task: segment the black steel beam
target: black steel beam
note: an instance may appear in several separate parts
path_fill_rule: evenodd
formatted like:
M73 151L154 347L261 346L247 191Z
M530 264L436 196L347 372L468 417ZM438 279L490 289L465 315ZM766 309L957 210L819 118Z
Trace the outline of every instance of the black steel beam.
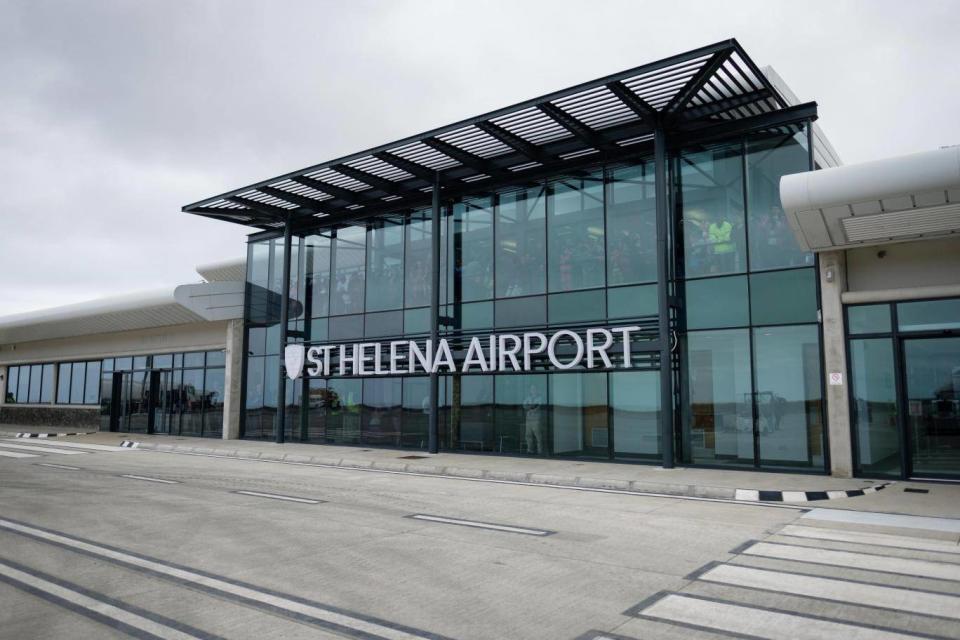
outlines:
M282 279L280 318L280 354L278 370L278 381L275 426L275 442L280 443L284 441L286 401L286 392L287 376L284 361L284 353L288 337L288 323L291 262L292 232L290 220L286 219L284 227L284 245L282 271Z
M674 464L673 376L670 343L670 281L668 231L671 217L668 202L668 155L665 131L659 126L655 132L654 146L655 164L656 230L657 259L658 327L660 351L660 403L662 464L664 468L672 468Z
M432 193L431 240L431 320L430 331L431 343L435 349L439 340L440 308L440 287L441 277L440 273L441 221L440 199L441 179L440 172L436 172ZM430 453L437 453L439 446L439 374L431 371L429 379L429 386L428 449Z
M700 91L708 80L726 61L732 55L733 49L724 49L715 53L669 102L662 111L667 114L674 114L684 107L690 99Z
M590 147L603 151L612 151L617 149L616 145L612 144L582 122L551 103L548 102L537 106L540 111L556 122Z
M432 183L434 179L434 170L387 151L382 151L371 154L372 156L403 171L428 182Z
M397 183L368 172L343 164L332 166L333 170L346 176L364 183L389 195L403 196L402 191Z
M328 194L336 198L347 202L350 204L361 204L360 192L357 192L312 178L305 176L296 176L289 179L300 184Z
M285 221L290 211L285 209L238 196L229 196L225 199L236 204L239 204L258 212L276 222Z
M721 122L717 124L713 121L708 121L699 127L693 126L671 135L670 146L692 142L702 142L739 134L747 131L791 124L807 119L817 120L817 102L808 102L783 109L746 118Z
M640 117L652 123L656 121L658 115L656 109L654 108L620 81L608 83L607 88Z
M485 174L491 177L504 177L504 171L485 159L478 156L449 143L435 138L425 138L422 143L459 162L463 165L479 173Z
M492 137L512 148L525 156L530 160L535 161L541 164L546 164L556 160L557 158L547 153L540 147L527 141L506 129L492 122L478 122L475 126Z
M314 213L321 213L324 202L298 194L288 192L278 188L267 186L256 189L267 195L281 199L291 204L294 204L309 210Z
M733 96L705 104L692 107L683 111L680 115L682 120L694 120L725 112L735 108L745 106L774 96L766 89L761 90Z

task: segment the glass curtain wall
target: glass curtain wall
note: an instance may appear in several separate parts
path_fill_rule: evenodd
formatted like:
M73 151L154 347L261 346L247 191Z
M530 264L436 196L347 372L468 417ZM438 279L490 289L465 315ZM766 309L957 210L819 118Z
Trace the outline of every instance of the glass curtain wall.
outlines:
M823 470L825 442L816 274L813 255L800 250L786 224L779 198L779 177L810 168L806 129L786 133L757 134L738 140L683 149L675 159L678 184L677 221L680 285L685 302L681 322L685 334L681 351L681 420L682 460L687 463Z

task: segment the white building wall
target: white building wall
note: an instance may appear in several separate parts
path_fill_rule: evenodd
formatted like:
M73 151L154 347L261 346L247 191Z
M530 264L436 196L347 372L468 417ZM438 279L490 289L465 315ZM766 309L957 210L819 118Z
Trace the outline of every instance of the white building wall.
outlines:
M896 296L926 297L923 290L933 287L944 288L944 293L950 295L950 288L956 288L956 295L960 295L960 238L919 241L853 249L847 251L847 290L852 294L898 290L907 290Z

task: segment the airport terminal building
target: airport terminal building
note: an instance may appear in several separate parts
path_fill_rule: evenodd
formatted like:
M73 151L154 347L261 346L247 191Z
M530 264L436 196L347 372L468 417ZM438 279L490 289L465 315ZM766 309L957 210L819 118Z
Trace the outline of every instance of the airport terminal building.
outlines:
M960 478L960 172L960 148L844 167L816 124L817 103L801 103L770 68L761 70L732 39L189 204L183 211L252 227L245 260L198 269L205 282L181 287L150 303L105 301L0 319L0 370L5 386L0 423L18 424L72 416L110 430L442 451L889 477Z

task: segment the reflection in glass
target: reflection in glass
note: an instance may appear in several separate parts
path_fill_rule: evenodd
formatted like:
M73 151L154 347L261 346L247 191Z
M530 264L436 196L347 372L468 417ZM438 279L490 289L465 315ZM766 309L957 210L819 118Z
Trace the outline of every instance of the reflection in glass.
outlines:
M204 392L204 412L203 437L222 437L224 394L224 384L225 370L221 368L206 369Z
M70 378L72 367L70 363L62 363L58 365L58 381L57 398L56 402L59 404L70 404Z
M401 441L401 405L402 401L401 378L367 378L363 380L363 396L361 430L361 442L366 445L380 445L399 446Z
M202 414L204 394L204 371L200 369L185 369L183 373L183 377L181 385L181 401L182 405L181 428L180 434L186 436L200 436L202 432Z
M689 150L680 156L680 170L685 273L686 277L739 273L746 271L743 193L743 178L740 144L729 144Z
M535 297L500 300L495 301L495 327L502 328L545 325L547 308L546 301L546 296L537 296Z
M269 303L270 297L268 293L269 278L270 240L252 242L248 245L247 264L246 307L246 317L249 322L260 323L267 322L271 312Z
M249 357L247 361L246 413L244 423L244 437L251 439L264 439L269 437L272 426L264 417L264 357Z
M8 367L7 372L6 390L5 397L5 402L11 404L17 402L17 390L19 379L19 367Z
M608 458L610 454L610 440L607 393L607 375L603 373L563 373L549 375L550 393L550 412L551 434L550 443L554 455L572 455Z
M761 466L808 466L823 467L823 425L821 408L820 357L818 329L817 325L754 328L754 350L756 386L757 420Z
M803 172L810 170L806 130L791 134L779 134L747 139L747 171L750 253L750 269L757 270L814 265L813 253L801 251L787 221L780 199L780 178L785 175Z
M331 247L331 240L328 235L318 234L304 237L304 245L305 289L306 303L305 316L311 318L323 317L329 314Z
M365 275L366 229L362 226L352 226L338 229L334 244L332 276L330 310L331 315L338 315L362 312L364 307Z
M751 313L753 325L817 322L817 307L816 275L814 269L792 269L792 270L754 274L750 276Z
M446 403L449 408L449 428L443 439L444 445L452 449L461 449L481 451L492 451L495 447L495 439L493 433L493 376L466 376L454 375L446 378L447 382L445 391Z
M409 217L405 228L406 232L405 262L404 307L417 307L430 305L432 245L432 212L428 210L414 212Z
M912 470L914 474L953 479L960 478L960 466L957 453L960 449L960 337L944 337L940 338L912 339L903 341L904 377Z
M453 301L468 301L489 299L493 297L493 214L492 197L473 199L454 205L451 221L452 233L449 239L450 245L449 253L453 256L453 266L449 275L450 280L449 287Z
M70 400L70 404L82 404L84 395L85 369L85 362L76 362L72 364ZM31 396L33 392L33 387L31 387Z
M44 364L42 367L42 381L39 403L50 403L53 398L53 390L54 372L55 364ZM96 384L90 384L94 389L93 403L96 403ZM97 368L97 375L99 375L99 362L90 364L96 364Z
M29 390L30 370L30 366L21 366L19 369L17 392L17 402L21 403L25 403L29 402Z
M326 434L327 442L335 444L356 444L361 442L360 407L363 381L359 379L335 378L329 381L328 408L326 422Z
M496 215L496 297L510 297L545 293L545 200L543 187L529 189L504 193L499 196Z
M97 404L99 400L98 394L99 390L97 382L100 375L100 361L92 361L86 363L86 381L83 402L86 404Z
M494 419L495 427L494 438L495 450L499 452L527 453L533 455L548 455L551 451L548 439L548 425L547 374L531 374L527 375L496 375L495 392L496 401Z
M601 289L558 294L551 294L548 301L549 317L550 324L559 324L596 321L606 318L606 298L605 291Z
M891 332L891 312L889 304L878 304L874 305L847 306L848 330L850 334L887 333Z
M685 306L687 326L690 330L699 329L746 326L749 324L748 287L746 276L733 276L685 281L686 302Z
M747 329L718 331L694 331L687 335L685 348L680 352L686 355L685 369L687 394L682 409L684 460L688 462L715 464L752 464L754 459L753 440L752 392L749 333Z
M404 232L402 221L388 217L375 219L367 233L366 311L376 311L402 308L403 302L404 272L403 268Z
M429 395L429 378L425 376L403 378L402 401L402 412L401 447L426 448L428 444L429 432L428 433L430 408Z
M634 166L619 168L611 171L607 191L607 283L613 285L656 281L657 275L655 172L654 163L648 160Z
M900 473L900 441L897 423L897 405L893 345L890 338L850 340L850 381L852 396L851 414L855 430L859 473L898 477Z
M614 455L618 458L623 457L653 459L660 459L660 442L661 438L660 423L660 394L659 371L636 371L634 372L615 372L610 374L610 407L612 411Z
M301 440L307 442L323 442L326 438L326 416L329 405L329 393L325 379L311 378L307 381L307 397L308 417L305 434L301 429Z
M900 303L897 306L898 325L901 331L938 331L950 329L960 329L960 298Z
M602 173L596 173L586 178L572 178L558 181L552 184L548 201L548 281L550 292L566 291L604 286L605 281L604 238L604 197Z
M607 290L607 309L609 318L631 318L658 315L657 285L643 285L639 286L611 288Z

